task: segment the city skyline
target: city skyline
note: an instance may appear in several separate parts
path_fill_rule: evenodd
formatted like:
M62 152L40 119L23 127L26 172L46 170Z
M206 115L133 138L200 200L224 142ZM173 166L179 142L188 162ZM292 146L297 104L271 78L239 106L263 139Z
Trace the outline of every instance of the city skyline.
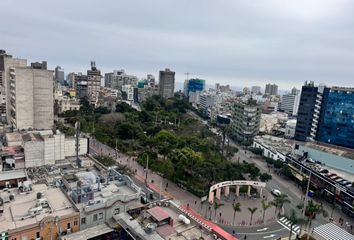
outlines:
M176 72L176 82L183 82L186 72L199 73L189 77L200 77L212 85L218 82L237 87L257 85L263 87L268 83L275 83L283 90L299 87L307 80L328 85L350 86L354 72L350 66L354 61L354 47L352 26L354 19L351 15L354 5L351 1L314 1L298 1L294 3L278 1L261 1L249 2L219 1L216 6L209 1L183 1L173 2L155 1L147 3L129 2L109 2L110 9L100 3L91 1L79 2L62 1L58 3L15 1L23 6L15 12L10 11L14 3L10 1L1 1L0 6L4 10L0 18L0 47L17 57L27 56L30 61L48 60L49 68L53 69L58 65L63 67L66 74L70 72L85 72L91 60L96 61L98 67L103 73L123 68L129 73L142 77L149 73L157 75L159 70L169 68Z

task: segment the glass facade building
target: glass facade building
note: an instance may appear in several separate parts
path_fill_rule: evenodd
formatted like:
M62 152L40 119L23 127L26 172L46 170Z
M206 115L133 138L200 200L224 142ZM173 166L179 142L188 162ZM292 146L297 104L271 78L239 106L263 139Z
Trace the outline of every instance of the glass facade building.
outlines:
M188 92L188 96L190 92L195 92L199 91L200 92L204 90L205 88L205 80L201 79L190 79L188 82L188 88L187 86Z
M350 148L354 148L354 88L341 88L333 87L331 88L325 88L323 95L321 111L321 115L317 137L318 141Z

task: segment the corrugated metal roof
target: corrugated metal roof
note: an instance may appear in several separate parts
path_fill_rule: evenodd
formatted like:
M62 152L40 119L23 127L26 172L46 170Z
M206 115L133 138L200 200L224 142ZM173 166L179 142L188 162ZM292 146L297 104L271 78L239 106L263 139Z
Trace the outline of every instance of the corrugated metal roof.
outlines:
M340 240L338 239L345 240L354 240L354 236L343 229L332 223L328 223L314 228L313 232L315 237L320 238L327 240Z

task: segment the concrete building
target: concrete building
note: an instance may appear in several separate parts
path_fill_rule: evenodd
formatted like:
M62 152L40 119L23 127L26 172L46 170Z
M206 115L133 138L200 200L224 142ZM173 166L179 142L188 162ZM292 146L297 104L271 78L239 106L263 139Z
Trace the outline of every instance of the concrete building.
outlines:
M19 67L10 67L8 71L9 77L9 93L8 98L10 101L10 105L7 105L10 109L8 121L15 129L52 129L54 122L54 116L53 83L53 71L46 70L46 62L41 63L32 63L30 67L23 66Z
M174 72L169 69L165 69L164 71L160 71L159 74L159 95L165 98L171 98L174 96L175 78L175 72Z
M232 120L231 129L232 131L231 136L236 140L244 144L251 144L254 137L258 134L260 125L261 113L261 107L254 99L250 99L246 102L239 102L234 104L232 115Z
M96 65L94 61L91 61L91 69L89 70L87 70L87 81L88 91L88 95L90 102L94 104L97 100L99 91L101 86L101 78L102 78L100 70L96 68Z
M254 94L261 94L261 87L259 86L252 86L251 89L251 93Z
M63 113L70 110L80 110L80 101L78 99L74 98L63 97L59 102L59 113Z
M68 74L66 80L70 88L76 89L75 88L75 79L76 73L72 72Z
M64 137L66 136L58 131L54 135L51 129L47 131L39 131L25 132L21 133L19 132L8 133L5 135L7 146L20 146L24 149L25 159L25 167L38 167L46 165L54 165L56 161L63 160L68 157L76 156L75 145L75 137ZM87 153L88 149L88 140L85 138L80 138L80 146L79 155L83 155Z
M10 92L10 78L12 78L12 76L10 76L10 68L21 67L26 67L27 65L27 60L25 59L13 58L12 55L7 54L5 50L0 50L0 85L2 98L6 97L5 98L5 102L2 102L2 104L0 108L1 110L1 114L3 122L6 123L10 124L11 122L11 114L10 116L11 111Z
M122 88L124 85L128 85L137 86L138 80L138 78L137 77L133 75L128 75L123 69L121 70L114 70L113 72L105 74L105 87L115 89L122 90ZM154 78L152 75L148 75L148 76L150 83L151 85L153 79L153 85L154 83Z
M295 94L291 93L292 94L286 94L282 95L282 98L280 106L280 110L281 110L290 115L295 116L296 116L298 111L300 100L300 93L295 91Z
M101 184L98 176L93 172L78 172L73 176L74 180L70 179L73 183L71 186L67 187L69 189L68 193L71 197L80 213L80 230L81 230L93 227L97 225L103 224L119 214L135 208L141 206L140 197L142 193L140 188L127 176L121 174L114 169L110 169L107 174L107 178L108 182ZM65 178L64 176L64 184L71 184ZM80 186L76 185L79 180L81 182Z
M205 113L207 113L208 109L216 104L216 96L212 94L207 94L209 93L205 92L201 94L199 98L199 108Z
M270 83L266 85L265 90L265 94L268 95L277 95L278 93L278 86L275 84L270 84Z
M295 136L296 124L297 120L295 119L291 119L287 121L285 129L285 134L283 135L287 138L293 139Z
M64 236L71 233L79 231L79 212L63 192L58 188L50 187L44 184L38 184L32 185L31 182L27 181L18 189L9 189L8 191L0 193L0 197L5 200L3 205L0 207L2 211L0 225L0 232L3 238L1 239L51 239L55 240L60 238L57 236Z
M65 84L64 69L63 69L59 66L58 65L55 69L55 75L54 79L62 85L64 85Z

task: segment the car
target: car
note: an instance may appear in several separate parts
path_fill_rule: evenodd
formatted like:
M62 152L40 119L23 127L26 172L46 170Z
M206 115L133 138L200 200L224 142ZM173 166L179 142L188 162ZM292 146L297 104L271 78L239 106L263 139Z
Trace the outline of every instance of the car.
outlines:
M282 194L280 190L276 189L272 189L271 192L274 196L280 196Z

